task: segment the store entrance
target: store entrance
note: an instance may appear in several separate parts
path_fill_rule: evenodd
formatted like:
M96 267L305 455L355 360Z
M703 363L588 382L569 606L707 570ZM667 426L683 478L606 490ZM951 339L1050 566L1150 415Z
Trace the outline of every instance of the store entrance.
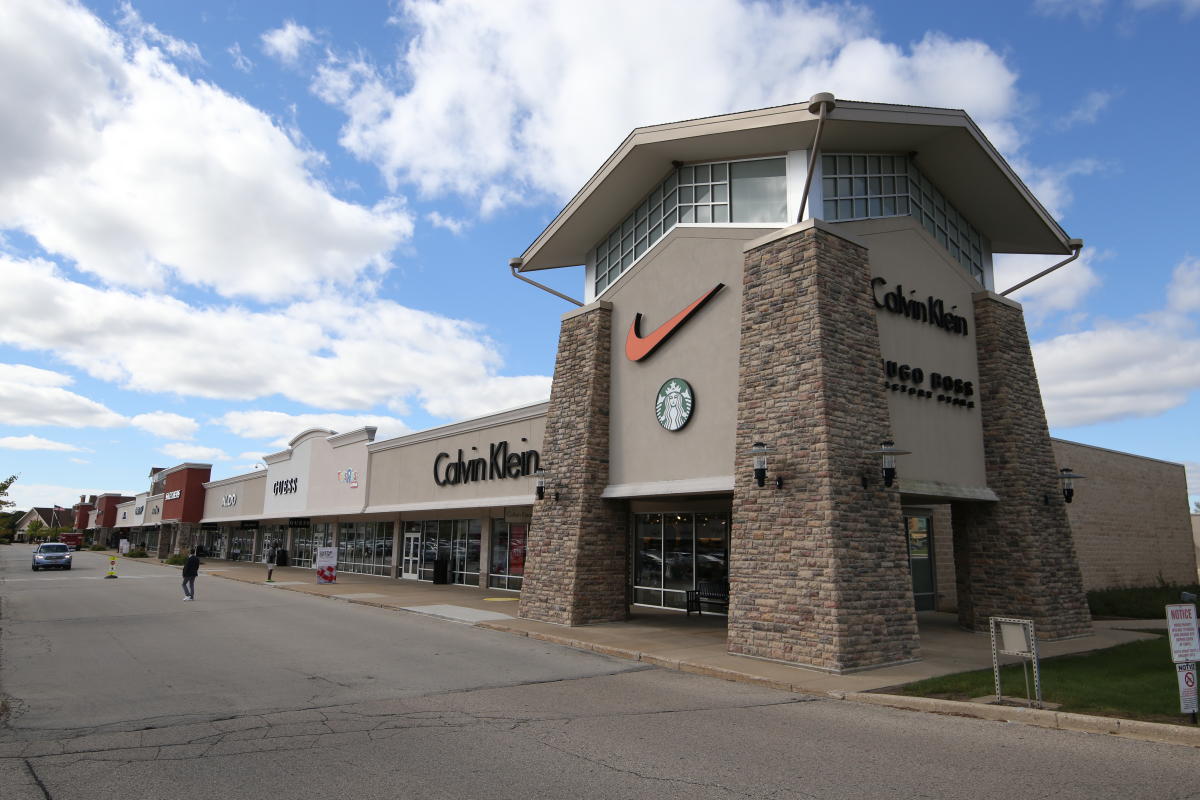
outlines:
M404 537L401 566L401 577L407 579L417 579L421 552L421 533L406 532Z
M936 588L932 547L931 517L927 513L905 514L905 529L912 581L915 607L917 611L935 610L936 605Z
M634 513L632 552L633 601L635 605L680 609L686 608L687 593L701 583L724 585L727 593L730 512L671 512L667 513Z

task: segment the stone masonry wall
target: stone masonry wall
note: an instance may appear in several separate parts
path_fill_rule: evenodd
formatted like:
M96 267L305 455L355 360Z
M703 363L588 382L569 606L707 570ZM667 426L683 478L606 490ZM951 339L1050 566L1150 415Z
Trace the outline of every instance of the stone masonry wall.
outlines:
M567 316L562 323L543 446L547 488L544 500L535 502L527 542L527 561L518 614L522 617L568 625L620 620L628 616L627 584L627 503L601 500L600 495L608 482L611 354L611 304L600 302Z
M975 296L979 397L988 485L1000 499L997 503L952 503L955 561L961 624L983 630L990 615L1033 618L1039 638L1054 639L1090 633L1090 620L1070 525L1061 492L1021 306L984 291Z
M1051 442L1057 466L1068 467L1087 478L1075 482L1075 499L1067 507L1085 589L1154 585L1160 580L1178 583L1193 583L1196 579L1195 553L1190 526L1185 468L1181 465L1056 439Z
M731 550L728 643L730 652L803 664L837 672L911 660L917 655L917 628L898 491L882 487L879 457L862 454L890 437L889 411L880 378L881 359L866 250L820 227L808 227L747 252L745 259ZM750 447L757 440L774 446L766 487L755 485ZM775 476L784 477L783 489L775 489Z

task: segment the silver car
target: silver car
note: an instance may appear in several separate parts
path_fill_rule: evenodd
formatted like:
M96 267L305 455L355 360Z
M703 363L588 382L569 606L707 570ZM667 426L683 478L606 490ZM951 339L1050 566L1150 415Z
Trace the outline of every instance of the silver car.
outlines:
M33 554L32 567L33 572L43 568L71 569L72 558L69 546L62 543L43 543L36 547Z

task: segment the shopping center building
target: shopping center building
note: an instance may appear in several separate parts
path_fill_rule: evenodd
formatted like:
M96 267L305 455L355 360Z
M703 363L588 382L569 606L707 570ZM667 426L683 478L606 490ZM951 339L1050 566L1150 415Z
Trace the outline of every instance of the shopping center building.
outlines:
M705 612L726 613L729 652L842 673L920 658L919 611L955 611L962 625L979 630L991 615L1030 617L1046 640L1089 634L1085 588L1196 580L1183 466L1050 438L1020 304L996 292L991 264L994 253L1035 253L1069 260L1079 249L963 111L817 99L813 102L635 129L511 267L526 281L541 270L583 266L583 298L563 316L550 401L378 442L374 431L306 430L251 474L202 483L203 506L159 551L199 548L213 557L259 558L270 543L287 551L292 566L310 567L316 546L337 546L340 570L519 592L521 616L566 625L621 621L644 607L680 611L698 601ZM1080 473L1069 504L1062 470Z

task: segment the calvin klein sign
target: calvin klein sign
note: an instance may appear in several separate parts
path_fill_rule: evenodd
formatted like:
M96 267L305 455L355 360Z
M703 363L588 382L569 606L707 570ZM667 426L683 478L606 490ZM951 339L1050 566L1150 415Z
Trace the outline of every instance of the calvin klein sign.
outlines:
M479 457L465 460L463 450L458 450L456 459L452 461L450 453L442 452L436 456L433 471L435 483L439 486L456 485L487 480L528 477L540 467L540 454L535 450L509 452L508 441L490 444L488 458Z
M950 312L946 311L944 301L930 296L924 301L906 297L902 285L897 284L893 290L880 295L880 287L886 286L887 278L877 277L870 281L875 307L941 328L947 332L956 333L964 336L968 335L968 324L965 317L952 313L954 306ZM916 290L910 290L909 295L914 294Z

